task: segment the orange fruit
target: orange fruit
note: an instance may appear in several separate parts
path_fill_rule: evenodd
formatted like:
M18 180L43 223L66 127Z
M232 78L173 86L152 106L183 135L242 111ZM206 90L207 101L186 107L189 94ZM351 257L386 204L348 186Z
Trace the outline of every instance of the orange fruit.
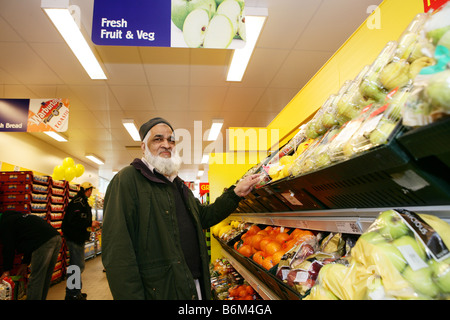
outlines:
M286 242L282 245L282 249L287 252L288 251L294 247L296 245L297 241L296 239L292 239Z
M249 285L246 289L248 295L253 295L255 292L252 286Z
M267 244L272 241L272 238L268 236L266 237L264 237L260 242L260 249L264 251Z
M244 238L244 242L242 242L246 245L251 245L252 241L253 235L248 235Z
M281 249L281 250L278 251L272 255L272 261L274 265L277 265L278 264L285 253L285 251Z
M276 235L275 239L282 244L286 242L292 238L291 235L290 235L285 232L282 232L277 235Z
M243 245L239 248L238 252L244 256L246 257L250 257L252 254L252 247L249 245Z
M252 225L247 232L250 235L254 235L258 232L262 230L256 225Z
M264 258L262 265L262 267L266 269L266 270L270 270L274 265L272 256L268 256Z
M270 256L271 256L275 253L281 249L282 249L282 246L278 241L274 240L270 242L265 246L265 253Z
M265 256L264 252L263 251L259 251L257 252L253 255L253 259L257 264L262 265L263 260Z
M261 249L260 244L261 240L265 237L262 235L256 234L252 236L251 244L255 249L259 250Z

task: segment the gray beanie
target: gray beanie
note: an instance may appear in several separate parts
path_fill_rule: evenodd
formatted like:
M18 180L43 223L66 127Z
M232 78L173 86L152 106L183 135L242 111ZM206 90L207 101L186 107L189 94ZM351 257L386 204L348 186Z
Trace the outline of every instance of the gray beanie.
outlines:
M146 135L151 128L160 123L163 123L167 125L171 128L172 131L174 131L172 127L169 122L162 118L158 117L151 119L147 122L142 125L139 130L140 138L141 136L141 141L143 141Z

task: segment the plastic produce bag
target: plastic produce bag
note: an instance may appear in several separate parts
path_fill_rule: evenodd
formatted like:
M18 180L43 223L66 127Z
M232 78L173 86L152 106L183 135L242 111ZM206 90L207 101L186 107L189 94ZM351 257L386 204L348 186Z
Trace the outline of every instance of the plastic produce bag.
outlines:
M320 271L317 279L317 283L311 290L309 295L303 300L361 300L365 298L367 290L367 284L372 274L368 273L366 268L357 263L345 264L338 262L324 265Z
M450 298L450 234L450 226L445 222L434 216L419 214L405 210L396 209L382 212L371 226L367 232L362 235L351 252L352 263L358 263L362 265L375 276L379 276L385 293L385 298L406 299L446 299Z
M321 240L322 233L296 245L283 256L278 265L276 276L282 281L294 289L302 295L305 295L314 285L322 267L339 259L345 254L345 241L340 233L331 233Z

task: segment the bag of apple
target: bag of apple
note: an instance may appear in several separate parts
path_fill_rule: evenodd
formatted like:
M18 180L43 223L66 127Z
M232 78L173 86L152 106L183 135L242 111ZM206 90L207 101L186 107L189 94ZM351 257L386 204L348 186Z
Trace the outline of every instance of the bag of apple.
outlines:
M351 252L352 262L361 264L374 275L368 278L371 282L372 288L368 283L367 298L375 298L370 295L377 291L376 299L450 299L450 225L435 216L417 213L401 209L383 211L370 227L358 240ZM379 287L373 288L373 279L378 279Z

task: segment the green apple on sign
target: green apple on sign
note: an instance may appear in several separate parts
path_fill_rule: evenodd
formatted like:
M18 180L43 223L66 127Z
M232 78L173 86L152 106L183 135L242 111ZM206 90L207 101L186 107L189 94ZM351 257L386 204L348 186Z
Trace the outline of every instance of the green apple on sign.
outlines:
M175 25L181 30L183 30L183 26L186 18L193 10L201 8L207 10L209 15L209 19L213 16L216 11L216 4L215 0L172 0L172 20Z
M221 14L224 15L229 18L233 26L233 32L235 35L238 31L239 20L241 13L241 8L237 1L235 0L224 0L217 8L217 14Z
M233 26L230 20L225 16L220 14L216 14L211 20L207 29L203 45L204 48L227 48L230 44L234 36L234 31Z
M183 29L183 33L184 39L188 47L195 48L202 47L206 33L209 23L209 17L208 12L204 9L195 9L187 16L184 22Z

